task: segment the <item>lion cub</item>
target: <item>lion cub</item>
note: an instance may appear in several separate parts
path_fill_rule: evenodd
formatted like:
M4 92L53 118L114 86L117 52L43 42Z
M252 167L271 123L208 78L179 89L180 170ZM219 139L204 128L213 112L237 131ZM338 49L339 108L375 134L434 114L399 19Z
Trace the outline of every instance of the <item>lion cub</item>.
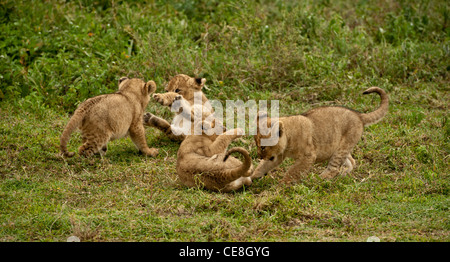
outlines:
M183 74L179 74L173 77L172 77L165 89L167 92L165 93L153 94L153 97L156 101L165 106L171 107L176 97L180 95L187 101L192 105L194 104L194 96L197 91L201 100L201 104L205 107L206 111L212 111L212 108L203 92L201 91L205 84L206 80L205 78L194 78ZM171 126L169 122L150 113L146 113L144 116L144 125L157 128L174 140L183 140L186 136L182 134L176 136L172 131Z
M157 156L158 150L154 148L149 148L146 141L145 130L143 124L143 113L150 99L150 95L156 90L156 85L154 81L149 81L146 83L140 79L123 77L119 81L119 89L116 93L101 95L88 99L80 104L69 121L62 134L60 140L60 149L63 155L67 157L72 157L75 153L67 151L67 144L71 134L75 129L79 127L81 131L83 144L78 149L79 154L88 157L98 152L105 155L107 148L107 143L111 140L121 138L129 134L133 142L140 151L149 156Z
M385 91L377 87L371 87L362 94L377 93L381 96L381 106L376 110L368 114L361 113L342 107L321 107L313 109L301 115L279 118L278 125L274 124L270 132L279 132L279 138L276 144L272 146L261 146L261 139L265 139L270 136L263 136L259 129L259 121L266 121L269 127L271 124L271 119L265 113L258 115L257 120L258 123L257 134L254 138L258 149L258 155L263 159L252 175L252 179L261 177L277 166L287 157L295 159L294 165L289 169L287 175L282 179L286 182L296 181L301 178L311 167L314 163L329 160L327 168L319 175L323 178L328 179L335 177L339 172L341 166L347 167L346 173L350 172L355 165L355 161L351 155L352 150L360 139L362 135L364 126L376 123L382 119L388 111L388 96Z
M181 144L177 154L177 173L182 183L189 187L203 187L210 190L224 192L240 189L244 185L249 186L252 182L249 177L253 172L252 161L248 151L240 147L233 147L227 151L229 144L235 139L242 136L244 130L238 129L234 129L218 135L214 131L216 119L211 120L204 119L206 115L201 115L203 121L199 121L198 123L192 122L192 126L191 135L187 135ZM183 116L190 121L193 115L187 115L186 110L192 114L201 113L194 106L190 107L189 102L185 101L179 94L174 100L183 100L185 106L188 110L183 109ZM244 163L230 155L235 152L242 154L244 158ZM194 125L197 125L202 134L195 134L195 129Z

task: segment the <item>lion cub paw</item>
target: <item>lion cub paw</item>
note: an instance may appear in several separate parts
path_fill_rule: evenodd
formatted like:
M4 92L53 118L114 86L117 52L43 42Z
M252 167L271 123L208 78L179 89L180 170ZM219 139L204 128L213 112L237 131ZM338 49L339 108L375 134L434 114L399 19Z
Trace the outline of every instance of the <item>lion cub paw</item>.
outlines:
M141 152L144 154L148 156L155 157L158 155L159 151L158 149L154 148L149 148Z
M143 115L143 119L144 125L152 127L155 127L154 121L154 117L156 117L152 114L147 112Z
M153 116L154 115L148 112L143 115L143 119L145 123L148 123L149 121Z
M328 180L330 180L334 178L338 175L339 171L337 170L330 170L326 169L326 170L322 172L319 176L323 179Z
M185 104L183 104L183 96L179 95L177 95L174 99L172 104L171 107L172 112L178 112L176 113L184 112L184 109L182 111L181 108L186 108L185 107ZM180 102L177 102L178 101Z
M163 94L153 94L152 96L156 101L157 102L164 106L170 106L172 103L173 102L166 99L165 98Z

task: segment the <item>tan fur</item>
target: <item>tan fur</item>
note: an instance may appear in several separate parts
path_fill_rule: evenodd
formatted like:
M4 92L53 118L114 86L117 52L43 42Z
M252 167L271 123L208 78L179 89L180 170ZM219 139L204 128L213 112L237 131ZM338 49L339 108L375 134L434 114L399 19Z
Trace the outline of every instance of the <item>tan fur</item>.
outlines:
M75 129L80 128L82 135L83 144L79 148L79 154L85 156L90 156L98 152L102 154L106 153L107 147L107 143L111 140L117 139L129 135L138 149L145 154L151 156L157 156L158 150L154 148L149 148L146 141L145 130L143 124L143 113L150 99L150 95L156 90L156 85L154 81L145 82L139 79L130 79L126 77L122 77L119 81L119 90L115 93L102 95L88 99L84 102L80 104L69 121L60 138L60 149L63 155L71 158L75 154L67 151L67 144L71 134Z
M202 89L206 81L206 78L195 78L182 74L178 74L171 79L165 89L167 93L162 93L154 94L153 97L156 101L165 106L171 107L174 101L176 96L180 95L187 101L192 105L194 104L194 92L202 92ZM146 113L144 116L144 125L157 128L174 140L182 140L186 137L183 134L179 135L174 135L172 132L171 127L169 122L150 113ZM202 99L202 104L205 104L208 100L205 95L201 93ZM209 111L213 108L208 107Z
M219 136L215 135L209 136L205 134L201 135L188 135L181 144L177 154L177 173L182 183L189 187L203 187L210 190L225 192L239 189L244 185L251 185L251 179L250 179L252 163L249 153L244 149L240 147L235 147L225 151L233 139L241 136L236 134L238 130L233 129ZM234 152L240 152L244 157L244 163L229 155Z
M373 112L365 114L341 107L321 107L313 109L301 115L279 118L279 125L274 125L270 132L279 132L280 137L277 144L273 146L261 147L261 139L270 136L262 136L259 127L255 139L258 150L258 155L263 159L254 172L251 177L252 179L264 176L268 172L279 165L287 157L293 158L295 162L286 175L283 180L287 182L295 181L301 178L311 167L314 163L329 160L326 170L321 173L321 177L327 179L335 177L339 172L341 166L347 167L346 173L350 172L355 165L355 161L350 154L362 135L364 126L376 123L382 119L388 111L388 95L381 89L377 87L371 87L362 94L367 94L375 92L379 94L381 98L381 104L379 108ZM258 122L266 117L269 126L272 120L265 115L258 115Z
M187 135L181 144L177 154L177 173L182 183L189 187L203 187L210 190L225 192L239 189L244 185L251 185L251 180L248 176L252 175L252 161L248 152L239 146L226 151L230 143L235 139L242 136L244 130L238 129L230 130L220 135L218 135L213 132L209 132L215 125L215 119L211 124L205 121L197 123L201 126L202 135ZM240 152L244 157L244 163L229 155L234 152ZM175 99L181 99L180 95ZM193 132L194 126L191 131Z

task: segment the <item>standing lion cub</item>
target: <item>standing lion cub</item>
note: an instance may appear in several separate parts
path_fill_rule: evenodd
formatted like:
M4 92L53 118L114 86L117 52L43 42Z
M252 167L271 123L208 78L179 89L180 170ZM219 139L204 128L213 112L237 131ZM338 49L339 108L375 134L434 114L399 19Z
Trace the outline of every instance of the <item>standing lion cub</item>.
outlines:
M149 156L157 156L158 150L154 148L149 148L146 141L145 130L143 124L143 113L150 99L150 95L156 90L156 85L154 81L149 81L146 83L140 79L123 77L119 81L119 89L116 93L101 95L88 99L80 104L69 121L62 134L60 140L60 149L63 155L67 157L72 157L75 153L67 151L67 144L71 134L75 129L79 127L81 131L83 144L78 149L79 154L87 157L99 152L105 155L107 148L107 143L112 140L124 137L129 134L133 142L140 151Z
M257 116L258 127L255 141L258 148L258 155L263 159L252 175L252 179L261 177L280 164L287 157L293 158L295 162L284 178L285 182L295 181L301 178L311 167L314 163L329 160L327 168L321 174L321 178L330 179L337 175L341 166L347 167L346 172L350 172L355 165L355 161L350 154L362 135L364 126L376 123L382 119L388 111L388 96L385 91L377 87L371 87L362 94L377 93L381 96L381 104L378 109L370 113L361 113L342 107L321 107L313 109L301 115L279 118L277 125L275 121L269 133L278 132L278 142L272 146L265 146L261 144L261 139L267 139L268 135L262 135L259 129L259 121L267 121L268 126L271 126L271 120L265 113Z

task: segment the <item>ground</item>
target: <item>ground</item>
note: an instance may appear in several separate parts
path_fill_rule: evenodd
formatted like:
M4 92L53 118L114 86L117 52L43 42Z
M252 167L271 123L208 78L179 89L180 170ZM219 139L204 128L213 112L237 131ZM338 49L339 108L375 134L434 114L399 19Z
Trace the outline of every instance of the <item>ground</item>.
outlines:
M305 1L291 3L283 1L262 1L247 3L236 1L131 2L85 1L63 3L59 1L36 2L4 1L1 6L0 71L0 241L65 241L74 234L84 241L364 241L372 235L383 241L449 241L449 181L450 124L448 120L449 104L449 7L446 1L369 2L339 1ZM389 113L380 123L367 127L353 154L357 164L351 174L326 182L318 177L325 164L317 164L303 180L291 187L279 183L292 162L288 160L267 176L240 191L225 194L184 187L178 181L175 168L178 145L153 128L146 128L148 145L161 149L157 158L145 157L138 152L129 138L110 142L106 156L62 158L59 154L59 136L77 105L89 97L116 91L118 79L123 75L155 80L160 93L171 76L178 73L207 78L206 97L223 102L227 100L280 100L280 115L299 114L317 106L341 105L363 112L373 111L380 103L377 95L361 95L367 87L376 85L386 90L391 99ZM232 144L248 148L256 166L258 162L253 138L247 135ZM171 120L170 111L151 101L147 111ZM73 133L68 150L76 151L81 142L80 133Z

